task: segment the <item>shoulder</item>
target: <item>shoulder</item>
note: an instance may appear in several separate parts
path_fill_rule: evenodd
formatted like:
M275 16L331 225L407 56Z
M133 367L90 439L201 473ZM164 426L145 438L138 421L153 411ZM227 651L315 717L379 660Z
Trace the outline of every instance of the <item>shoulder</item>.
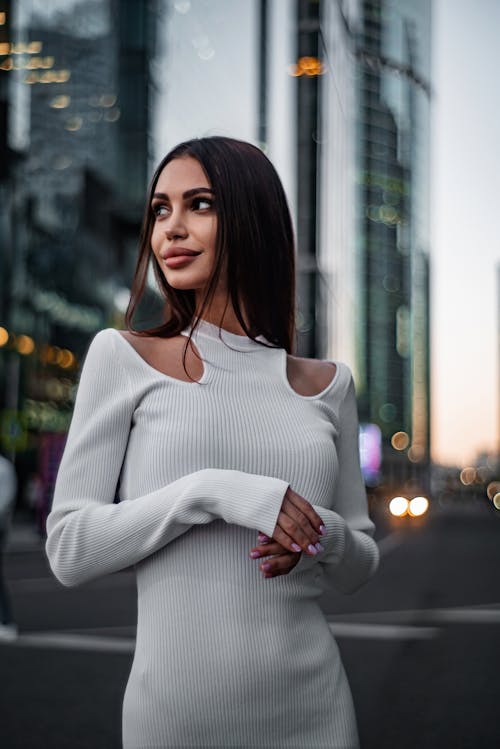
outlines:
M83 359L81 370L81 379L91 377L95 378L112 376L115 379L123 369L123 364L121 354L121 348L118 342L120 338L118 331L113 328L106 328L96 333L90 341Z
M107 361L115 360L117 355L116 350L116 341L119 333L113 328L107 328L97 332L90 341L83 358L83 367L105 365Z
M147 350L153 346L156 339L149 337L134 334L126 330L120 330L113 328L106 328L96 333L90 343L87 356L94 354L120 356L124 352L130 351L131 348L138 352Z
M287 354L287 375L289 382L292 387L298 394L307 396L316 395L325 390L337 377L338 366L335 362L298 357Z
M113 328L107 328L96 333L90 342L81 367L77 395L77 399L80 403L87 402L96 406L104 400L111 401L127 399L131 398L131 366L120 344L120 334Z
M149 368L149 375L153 369L157 374L166 375L171 378L184 381L199 380L203 374L203 364L191 341L187 347L187 338L182 335L173 336L169 338L145 335L138 335L128 331L115 331L115 335L125 344L120 348L125 349L127 354L133 353L133 361L136 366L139 360L142 365L147 364Z

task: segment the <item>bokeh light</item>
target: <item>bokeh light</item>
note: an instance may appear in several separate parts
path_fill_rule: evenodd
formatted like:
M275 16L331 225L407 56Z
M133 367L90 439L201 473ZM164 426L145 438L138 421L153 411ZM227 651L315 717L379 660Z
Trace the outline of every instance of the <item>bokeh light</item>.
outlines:
M499 493L500 493L500 481L491 481L487 487L487 495L490 500L493 501L494 496Z
M288 71L291 76L295 77L299 77L303 76L310 77L318 76L324 74L325 70L323 62L316 57L310 56L304 56L299 58L296 64L290 65Z
M66 95L59 95L54 97L50 103L51 108L61 109L69 106L71 102L70 96Z
M18 335L16 342L16 347L18 352L23 355L29 355L33 352L35 348L35 344L33 340L30 336L24 335Z
M423 496L417 496L410 501L408 511L411 516L416 517L420 516L426 513L429 507L429 502L427 498Z
M408 512L409 508L409 502L405 497L399 496L392 499L389 504L389 509L392 515L397 517L401 517L405 516Z
M75 363L75 357L73 353L67 349L63 349L58 352L56 359L57 364L62 368L67 369L71 368Z
M6 345L9 339L9 335L8 331L4 328L0 326L0 347Z
M500 492L494 495L493 500L492 499L493 504L497 510L500 510Z
M463 485L467 486L473 484L476 478L476 469L473 467L465 467L460 473L460 480Z
M397 431L399 432L394 433L391 439L391 443L392 447L396 450L401 451L407 448L410 440L409 436L406 432L402 431Z
M83 124L83 120L82 117L76 116L68 119L65 124L65 129L70 132L74 132L80 130Z

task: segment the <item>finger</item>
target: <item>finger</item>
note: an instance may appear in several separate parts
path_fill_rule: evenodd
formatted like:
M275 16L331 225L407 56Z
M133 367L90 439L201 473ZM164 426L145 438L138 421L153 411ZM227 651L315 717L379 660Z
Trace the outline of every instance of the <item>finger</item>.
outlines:
M294 504L287 500L282 503L281 511L285 517L278 516L278 522L288 534L296 526L300 529L305 536L309 539L308 543L316 544L319 539L319 535L315 528L311 525L310 521ZM285 520L288 518L293 522L293 526Z
M289 487L284 496L289 499L291 503L295 505L309 520L311 524L316 530L322 534L327 533L322 519L307 500Z
M319 535L312 529L308 520L301 516L301 520L294 519L285 512L281 512L278 517L277 528L280 528L292 542L284 544L289 550L298 551L299 549L313 555L324 549L319 542ZM282 539L277 537L275 532L272 536L281 543Z
M283 523L283 527L280 522L275 528L273 535L273 539L286 548L289 552L298 552L303 551L313 556L323 550L323 547L318 543L314 546L291 519L280 513L279 519L284 517ZM285 526L288 530L284 530Z
M275 541L270 541L268 544L260 545L255 547L250 550L249 554L252 559L257 559L263 557L270 556L276 554L280 554L288 551L288 549Z
M263 575L265 578L288 574L297 564L301 556L299 553L285 553L283 554L275 555L260 565Z

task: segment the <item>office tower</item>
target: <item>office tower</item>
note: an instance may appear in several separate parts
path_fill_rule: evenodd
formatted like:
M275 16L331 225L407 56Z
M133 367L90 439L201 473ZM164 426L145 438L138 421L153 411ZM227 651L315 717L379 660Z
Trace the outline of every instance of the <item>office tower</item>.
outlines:
M386 468L402 464L402 455L412 463L417 474L429 461L429 147L431 3L427 1L412 3L405 0L363 0L356 39L358 94L358 136L356 166L356 231L359 311L356 327L356 341L361 420L378 424L382 433Z

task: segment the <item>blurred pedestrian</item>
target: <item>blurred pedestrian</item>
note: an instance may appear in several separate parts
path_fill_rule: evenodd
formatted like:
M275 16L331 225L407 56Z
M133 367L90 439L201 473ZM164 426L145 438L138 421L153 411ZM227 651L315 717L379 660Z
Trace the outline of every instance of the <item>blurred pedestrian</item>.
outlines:
M154 175L145 214L140 249L124 331L106 329L96 335L87 354L47 528L47 553L54 574L68 587L134 564L138 583L138 620L136 650L123 702L123 747L284 747L350 749L359 745L350 690L335 641L316 599L330 586L349 593L374 573L378 560L359 462L356 401L351 373L346 364L293 357L295 330L295 273L292 223L282 185L270 161L257 147L228 138L212 137L182 143L164 158ZM133 321L147 282L150 263L165 301L164 322L140 332Z
M17 627L13 620L11 603L3 572L3 553L5 548L16 496L17 482L15 468L7 458L0 454L0 640L14 640L17 636Z

